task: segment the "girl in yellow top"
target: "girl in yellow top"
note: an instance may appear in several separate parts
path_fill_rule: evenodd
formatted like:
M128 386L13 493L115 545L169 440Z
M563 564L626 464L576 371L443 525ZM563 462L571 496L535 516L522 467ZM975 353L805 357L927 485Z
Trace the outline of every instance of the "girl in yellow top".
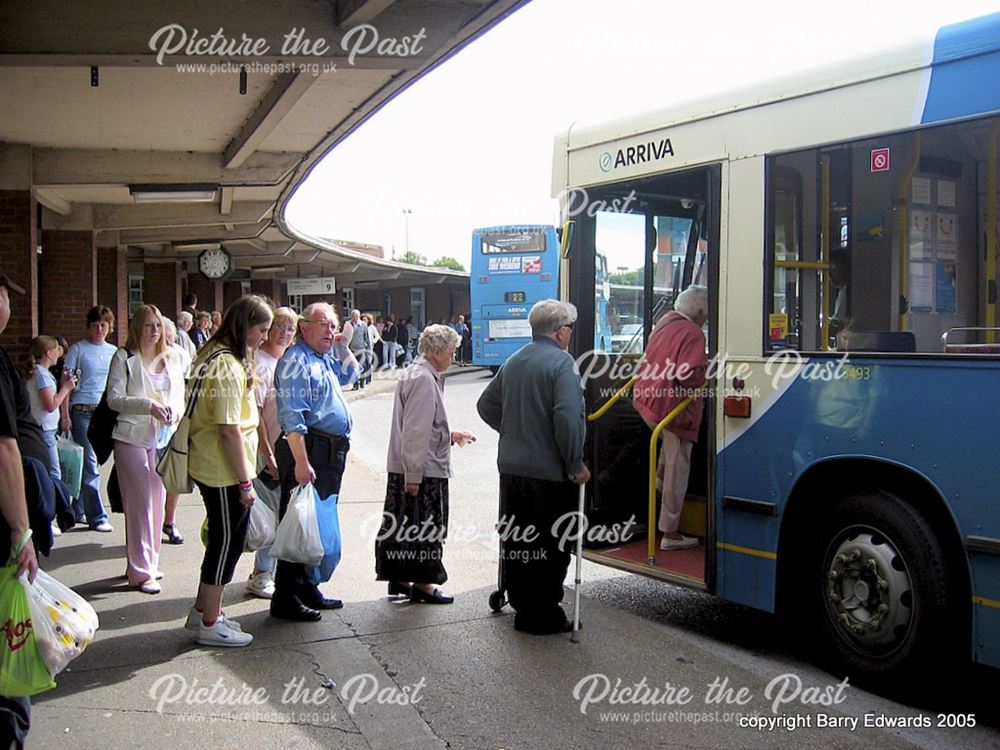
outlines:
M206 508L208 523L207 541L196 602L188 619L187 627L197 632L197 642L202 645L236 647L249 645L253 638L221 612L223 588L231 579L244 544L250 507L256 499L252 483L256 473L258 411L254 394L254 370L256 350L266 336L272 320L272 309L262 297L248 294L226 310L220 327L199 352L192 369L189 399L196 398L191 417L188 470L200 491Z

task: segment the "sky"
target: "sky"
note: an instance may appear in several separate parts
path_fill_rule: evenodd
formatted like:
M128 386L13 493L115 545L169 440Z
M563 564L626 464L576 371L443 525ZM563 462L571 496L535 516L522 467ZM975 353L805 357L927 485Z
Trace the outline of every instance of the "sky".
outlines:
M471 232L473 228L502 224L558 224L558 203L552 196L552 153L555 136L578 120L593 122L628 116L888 48L916 39L930 40L939 26L1000 10L998 0L840 0L835 4L816 4L799 0L703 0L699 3L675 3L662 0L534 0L400 94L325 157L295 195L287 208L286 219L304 234L382 245L387 258L411 250L433 259L449 255L469 268Z

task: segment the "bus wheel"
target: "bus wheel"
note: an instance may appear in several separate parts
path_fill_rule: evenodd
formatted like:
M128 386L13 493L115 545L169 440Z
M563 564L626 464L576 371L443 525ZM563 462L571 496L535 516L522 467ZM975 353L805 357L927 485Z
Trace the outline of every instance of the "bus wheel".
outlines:
M489 366L489 370L491 374L491 376L495 376L499 372L500 368L499 366Z
M909 675L928 674L929 664L955 665L963 635L961 628L964 618L956 615L965 604L959 601L950 565L941 543L926 519L905 501L886 492L877 491L847 497L835 503L822 520L820 543L814 548L818 557L811 566L815 608L820 631L824 634L823 645L837 664L851 673L879 682L895 682Z

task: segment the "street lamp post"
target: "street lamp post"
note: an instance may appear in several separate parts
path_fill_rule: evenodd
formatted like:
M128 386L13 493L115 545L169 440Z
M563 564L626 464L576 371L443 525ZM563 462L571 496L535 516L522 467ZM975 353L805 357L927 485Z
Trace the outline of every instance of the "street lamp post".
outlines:
M409 255L409 245L408 238L409 234L408 230L409 224L409 218L412 213L412 209L401 209L404 215L405 233L404 251L408 259Z

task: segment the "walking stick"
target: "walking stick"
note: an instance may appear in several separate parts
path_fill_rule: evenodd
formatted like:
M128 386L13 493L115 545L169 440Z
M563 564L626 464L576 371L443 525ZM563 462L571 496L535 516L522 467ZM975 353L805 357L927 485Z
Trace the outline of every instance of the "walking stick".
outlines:
M586 485L582 482L579 486L578 517L581 526L576 542L576 567L574 593L574 617L571 643L579 643L580 605L580 589L582 581L582 553L584 529L583 522L584 517L585 491Z

